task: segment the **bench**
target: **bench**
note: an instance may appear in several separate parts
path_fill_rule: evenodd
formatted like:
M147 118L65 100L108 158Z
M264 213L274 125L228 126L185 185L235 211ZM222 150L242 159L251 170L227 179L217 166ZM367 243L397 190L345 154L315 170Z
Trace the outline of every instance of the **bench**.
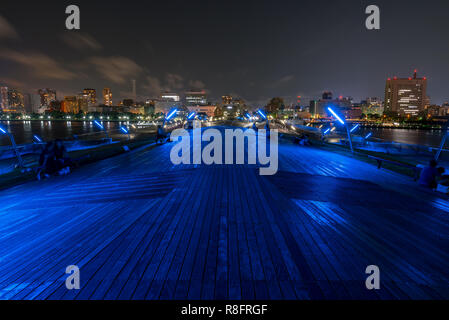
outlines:
M414 179L416 182L419 178L419 175L421 171L422 168L417 167L412 165L406 164L392 160L389 160L373 156L370 155L367 157L373 160L376 160L378 165L378 169L381 169L382 167L382 163L387 163L401 167L407 168L413 170L414 172Z

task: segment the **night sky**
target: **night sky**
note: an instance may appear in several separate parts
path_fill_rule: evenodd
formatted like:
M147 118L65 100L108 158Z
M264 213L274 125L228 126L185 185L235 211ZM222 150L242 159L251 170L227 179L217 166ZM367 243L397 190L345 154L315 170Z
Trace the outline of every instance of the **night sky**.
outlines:
M440 104L449 99L449 1L381 0L360 1L352 0L274 1L230 1L141 1L38 1L2 0L0 7L0 82L27 92L43 87L56 88L59 98L77 93L87 87L95 88L100 94L103 87L112 87L115 104L120 99L131 96L131 79L137 79L137 92L140 99L157 97L162 89L182 93L190 88L207 90L212 101L218 101L223 94L230 94L240 97L256 106L265 104L272 96L281 96L292 103L298 95L303 96L303 104L308 104L308 100L319 97L323 90L330 90L336 95L352 96L356 101L371 96L383 97L386 77L409 77L416 68L421 76L427 76L432 103ZM381 31L368 31L365 27L365 7L370 4L377 4L381 10ZM81 31L65 30L65 7L71 4L79 5L81 12Z

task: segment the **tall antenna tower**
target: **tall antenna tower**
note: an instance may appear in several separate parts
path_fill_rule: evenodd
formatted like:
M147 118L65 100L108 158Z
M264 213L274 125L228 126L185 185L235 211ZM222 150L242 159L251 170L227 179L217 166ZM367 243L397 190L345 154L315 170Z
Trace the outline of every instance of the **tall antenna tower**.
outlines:
M137 100L136 85L136 81L134 78L132 81L132 91L134 103L138 102L135 100Z

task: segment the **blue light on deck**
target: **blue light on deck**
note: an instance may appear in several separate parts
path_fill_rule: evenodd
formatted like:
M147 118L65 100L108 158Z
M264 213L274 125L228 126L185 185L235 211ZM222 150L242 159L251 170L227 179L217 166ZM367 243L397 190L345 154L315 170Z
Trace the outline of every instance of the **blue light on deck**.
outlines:
M328 134L331 130L329 127L328 129L324 131L324 135Z
M263 111L259 109L257 112L265 121L267 118L267 117Z
M129 134L129 131L126 127L122 126L121 125L120 130L121 132L125 134Z
M176 114L178 110L176 108L174 109L170 112L166 118L167 121L171 120Z
M7 131L3 128L0 126L0 132L4 134L7 134Z
M190 120L191 120L195 117L196 113L197 112L192 112L188 115L187 119Z
M43 141L42 140L38 135L34 134L33 137L34 140L38 143L42 143Z
M93 122L96 126L102 130L104 130L104 126L99 122L96 120L93 121Z
M250 119L251 117L249 113L246 113L245 116L246 118Z
M360 124L356 124L350 131L352 133L360 127Z
M364 138L366 139L370 138L372 135L372 133L368 133L368 135Z
M343 125L345 124L345 122L332 108L328 107L329 112Z

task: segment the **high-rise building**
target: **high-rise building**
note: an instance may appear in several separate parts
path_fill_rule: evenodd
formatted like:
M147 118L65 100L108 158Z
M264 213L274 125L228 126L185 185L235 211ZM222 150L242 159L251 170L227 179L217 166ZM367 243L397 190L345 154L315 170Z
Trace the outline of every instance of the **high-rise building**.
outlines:
M342 111L351 109L353 104L351 97L345 97L341 96L333 100L333 96L332 92L327 91L322 93L322 99L318 100L319 101L314 100L310 102L310 113L314 116L318 117L319 116L328 116L327 108L332 106L337 108Z
M160 98L155 101L154 100L155 113L162 113L166 114L172 109L175 107L179 107L180 101L180 97L178 94L174 93L164 92L166 93L161 94Z
M112 93L110 88L104 88L103 91L103 104L107 106L111 106L113 105L112 100Z
M87 101L89 106L92 106L97 104L96 95L96 91L95 89L87 88L83 90L83 95L86 95L88 97Z
M1 103L1 108L3 109L7 109L9 107L8 96L8 87L4 86L5 87L0 87Z
M32 93L29 93L24 95L24 106L25 112L30 113L38 113L41 106L41 99L40 95Z
M385 112L392 112L404 116L416 116L421 111L425 110L427 99L426 90L427 92L427 81L426 77L420 78L417 77L417 71L415 70L413 77L405 78L388 78L386 82L384 108Z
M360 104L362 111L363 114L368 115L382 115L384 110L383 103L381 99L376 97L371 97L364 100L360 103Z
M7 108L3 108L3 111L8 112L24 112L24 107L25 101L24 96L19 90L11 88L8 88L7 95L8 104Z
M208 105L206 93L205 91L189 91L191 92L186 92L185 97L187 107L188 106L195 106Z
M65 96L64 99L61 104L61 111L67 113L72 113L76 114L78 113L80 109L78 100L76 96Z
M222 96L222 104L225 105L230 105L232 104L232 100L233 100L232 96L228 95L224 95L226 96Z
M39 96L40 94L41 102L41 106L50 106L52 102L56 101L56 90L51 89L47 88L43 88L45 89L39 89L38 92Z

